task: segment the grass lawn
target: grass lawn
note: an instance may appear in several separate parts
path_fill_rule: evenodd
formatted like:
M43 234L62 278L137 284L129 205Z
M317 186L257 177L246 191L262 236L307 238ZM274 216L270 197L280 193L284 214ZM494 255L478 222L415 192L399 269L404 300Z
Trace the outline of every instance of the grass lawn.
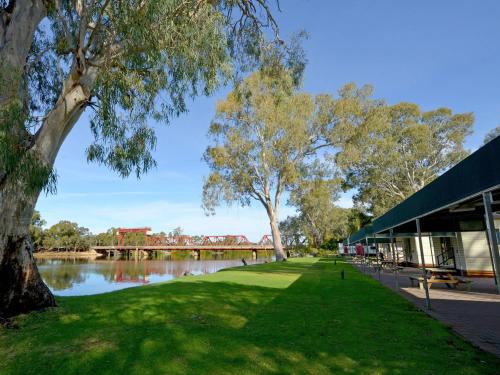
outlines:
M0 328L0 374L239 374L354 374L500 374L500 360L475 348L457 336L448 328L418 311L408 301L346 264L325 259L294 259L288 262L235 268L200 277L187 277L171 282L134 288L95 296L58 298L58 308L17 318L14 322L18 328ZM340 269L345 269L346 279L340 280Z

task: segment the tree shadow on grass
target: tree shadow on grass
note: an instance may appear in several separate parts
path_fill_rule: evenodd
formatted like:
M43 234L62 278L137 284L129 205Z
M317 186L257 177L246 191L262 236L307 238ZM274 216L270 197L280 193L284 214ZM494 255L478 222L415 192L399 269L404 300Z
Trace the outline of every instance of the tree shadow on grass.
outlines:
M406 301L346 265L321 260L315 263L300 261L241 268L215 274L194 282L189 280L125 290L103 295L61 299L61 308L19 319L20 330L0 334L0 350L0 373L39 374L265 374L393 373L488 374L496 370L495 359L472 348L452 334L443 326L417 311ZM255 285L237 283L240 278L230 277L235 272L255 279ZM276 273L283 275L295 274L288 284L275 283ZM340 279L340 269L345 269L345 280ZM273 287L263 287L266 279Z

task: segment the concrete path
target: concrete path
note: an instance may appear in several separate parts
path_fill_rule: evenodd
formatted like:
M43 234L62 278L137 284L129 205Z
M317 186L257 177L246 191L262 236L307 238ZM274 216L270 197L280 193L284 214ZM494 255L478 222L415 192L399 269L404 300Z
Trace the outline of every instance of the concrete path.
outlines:
M470 292L465 291L460 287L456 289L449 289L443 284L434 284L430 290L431 311L427 311L425 307L425 292L417 287L411 287L408 275L418 275L420 270L412 268L405 268L399 273L399 293L426 313L448 325L459 334L477 346L500 357L500 295L497 295L493 278L466 278L473 281ZM372 277L391 289L396 290L396 282L395 275L389 271L376 272L373 268L356 265L359 270Z

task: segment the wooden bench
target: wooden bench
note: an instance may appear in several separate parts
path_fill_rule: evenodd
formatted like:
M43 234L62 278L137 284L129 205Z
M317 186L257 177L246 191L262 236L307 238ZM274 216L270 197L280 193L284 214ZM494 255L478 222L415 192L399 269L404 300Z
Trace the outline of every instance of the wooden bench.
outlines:
M423 283L424 279L422 276L418 276L410 275L412 276L408 276L410 280L411 286L413 287L415 286L415 282L418 282L419 284L420 289L424 289Z
M445 283L449 288L451 284L452 285L464 284L466 288L467 291L470 292L472 283L472 281L461 278L455 277L454 280L442 279L438 279L434 278L433 280L427 279L428 284L430 289L433 283ZM422 276L415 275L411 275L407 277L409 277L411 284L412 288L413 287L415 286L415 282L419 282L419 287L420 289L424 289L423 283L424 279Z
M462 283L467 284L467 290L470 291L470 285L471 281L465 280L460 280L456 278L454 280L444 279L439 279L436 278L432 279L427 279L427 282L429 289L433 286L431 285L437 283L442 283L446 284L450 289L452 284L455 288L457 284ZM415 275L409 276L412 288L414 285L415 287L415 282L418 281L420 289L424 289L424 283L423 285L424 278L421 276L413 276Z

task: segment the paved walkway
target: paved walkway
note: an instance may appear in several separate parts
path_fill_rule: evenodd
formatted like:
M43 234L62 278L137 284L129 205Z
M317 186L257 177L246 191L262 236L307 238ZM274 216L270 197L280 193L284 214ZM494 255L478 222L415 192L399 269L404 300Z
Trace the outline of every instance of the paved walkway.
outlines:
M411 287L408 275L418 275L420 270L412 268L404 268L399 274L399 293L404 297L412 302L419 308L433 317L452 327L452 329L475 345L500 357L500 295L496 294L496 289L493 278L466 278L473 281L470 292L464 291L460 285L458 289L449 289L443 284L434 284L430 290L431 311L425 310L425 292L417 287ZM380 282L391 289L396 290L395 275L390 271L381 271L380 276ZM356 264L357 268L379 281L379 273L371 268Z

